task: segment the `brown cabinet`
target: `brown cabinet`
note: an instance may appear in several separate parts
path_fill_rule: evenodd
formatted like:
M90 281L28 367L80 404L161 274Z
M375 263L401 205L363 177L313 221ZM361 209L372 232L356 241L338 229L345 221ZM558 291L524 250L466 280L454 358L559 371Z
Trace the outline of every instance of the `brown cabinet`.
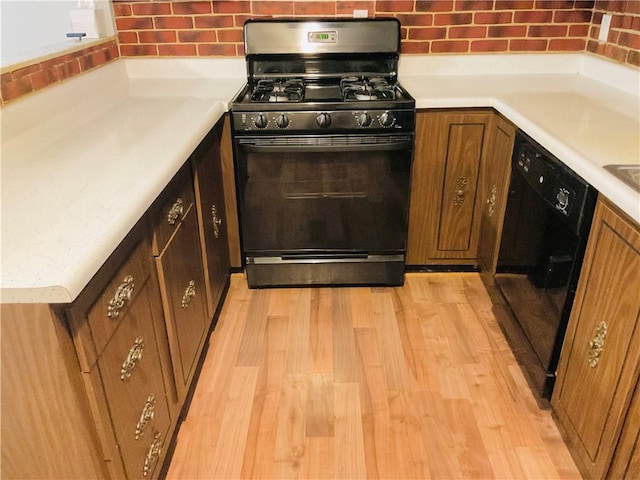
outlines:
M499 143L501 158L494 158L490 153L495 112L488 110L466 111L420 111L416 117L416 145L412 172L407 259L408 265L476 265L482 214L485 203L485 169L498 162L502 170L508 144ZM503 186L502 178L496 178L496 185Z
M180 403L185 397L209 329L210 319L206 310L206 295L203 264L190 165L186 164L162 194L152 209L152 216L155 220L154 225L154 251L159 280L166 327L178 397Z
M136 280L136 288L142 289L128 309L120 326L98 360L98 366L109 408L111 420L122 457L127 478L153 477L164 444L168 442L167 436L171 423L162 375L161 365L153 323L148 315L152 309L150 297L145 290L155 287L146 284L151 278ZM118 285L118 289L127 284L126 280Z
M204 346L212 318L229 277L229 250L239 252L235 203L228 209L223 198L235 192L228 119L221 121L112 254L73 303L68 305L26 304L1 304L2 400L0 404L2 420L0 478L157 478ZM226 244L228 230L236 243L233 249ZM235 220L225 229L229 211Z
M640 297L637 292L640 281L640 232L637 225L606 202L599 201L596 211L574 304L558 368L557 383L551 400L559 423L565 432L571 452L585 476L592 478L602 478L607 474L626 419L631 420L636 413L629 406L638 381L638 366L640 362L640 329L638 325L640 310ZM627 427L625 435L637 436L638 424ZM620 464L614 461L617 471L621 470ZM628 428L634 428L635 432L627 432Z
M488 157L485 163L485 178L483 192L483 198L480 233L478 245L478 263L483 276L491 282L496 269L507 200L511 170L511 161L513 150L516 130L514 126L497 114L494 119L491 142Z
M220 149L219 155L220 155L224 196L225 200L226 226L228 245L229 259L231 267L239 270L242 266L239 226L239 219L237 206L236 193L235 171L233 153L233 149L231 133L230 116L226 115L218 123L215 127L219 133Z
M209 318L213 318L224 290L228 282L230 268L226 214L221 157L221 141L225 122L221 121L204 139L191 157L195 189L195 195L198 218L200 241L203 246L203 259L207 299L207 309Z
M65 312L74 328L80 335L75 336L77 351L86 353L81 359L82 376L97 429L104 458L114 476L122 476L122 469L128 478L155 478L158 473L172 420L168 408L159 343L162 339L162 315L156 278L153 272L150 238L142 222L131 233L109 259L106 265ZM108 278L109 272L115 272L114 276Z

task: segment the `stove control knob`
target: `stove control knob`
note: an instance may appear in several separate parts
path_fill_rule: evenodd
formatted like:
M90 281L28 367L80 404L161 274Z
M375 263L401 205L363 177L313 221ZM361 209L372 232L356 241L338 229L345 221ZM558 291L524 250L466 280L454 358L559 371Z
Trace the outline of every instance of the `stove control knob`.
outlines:
M357 124L361 127L369 127L372 123L372 119L370 115L368 113L364 112L357 115L356 118Z
M327 113L321 113L316 117L316 122L319 127L326 128L330 126L331 122L331 118L329 114Z
M283 129L288 127L290 123L290 121L288 117L284 114L280 114L275 120L275 123L277 127Z
M258 128L263 129L267 126L268 122L267 118L262 114L258 114L253 120L254 125Z
M394 125L396 119L392 113L388 111L386 111L380 115L379 120L380 124L384 127L390 127Z

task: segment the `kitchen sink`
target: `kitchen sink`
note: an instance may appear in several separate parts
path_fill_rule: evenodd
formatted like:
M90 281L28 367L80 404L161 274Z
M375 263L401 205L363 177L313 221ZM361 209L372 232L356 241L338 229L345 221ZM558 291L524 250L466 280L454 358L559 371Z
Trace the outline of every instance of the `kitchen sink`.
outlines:
M605 165L604 168L640 193L640 164L628 164L624 165L616 164L612 164L608 165Z

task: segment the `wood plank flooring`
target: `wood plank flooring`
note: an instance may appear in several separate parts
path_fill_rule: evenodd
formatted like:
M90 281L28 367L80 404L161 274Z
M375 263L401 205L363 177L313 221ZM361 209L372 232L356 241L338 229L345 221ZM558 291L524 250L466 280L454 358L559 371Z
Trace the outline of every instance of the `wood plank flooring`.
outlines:
M539 409L492 313L492 304L477 274L408 274L402 288L313 288L249 290L242 274L232 276L231 287L211 342L189 411L181 427L167 479L224 479L247 478L272 479L321 479L500 478L568 479L581 477L548 411Z

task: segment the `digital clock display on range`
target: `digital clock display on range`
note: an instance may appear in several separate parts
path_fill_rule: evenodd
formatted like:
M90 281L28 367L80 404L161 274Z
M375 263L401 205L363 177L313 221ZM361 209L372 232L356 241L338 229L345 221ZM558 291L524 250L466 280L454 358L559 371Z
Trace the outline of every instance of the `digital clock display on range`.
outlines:
M314 32L308 32L308 43L337 43L337 31L316 31Z

